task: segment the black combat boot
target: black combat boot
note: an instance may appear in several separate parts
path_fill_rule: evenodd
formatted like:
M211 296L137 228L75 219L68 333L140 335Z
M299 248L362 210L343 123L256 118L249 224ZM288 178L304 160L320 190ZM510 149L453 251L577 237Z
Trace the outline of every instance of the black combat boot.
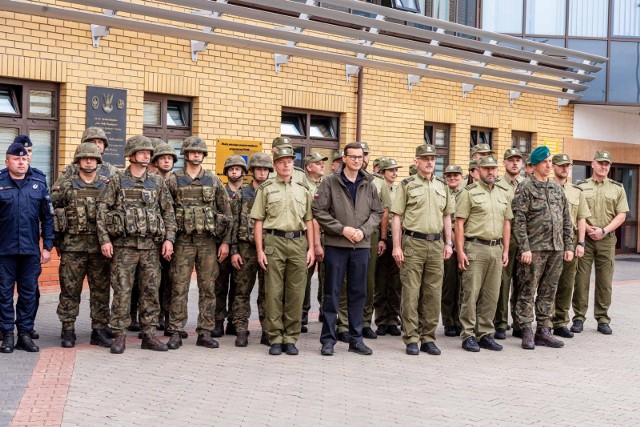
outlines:
M143 334L141 346L141 349L144 349L156 351L168 351L169 349L167 345L159 340L156 336L147 334Z
M0 352L3 353L11 353L13 352L15 347L14 340L14 335L13 331L4 331L2 334L2 338L3 340L1 345L0 346Z
M238 331L235 341L235 346L238 347L247 347L248 345L248 335L246 331L240 331L239 333Z
M105 330L97 329L93 329L91 334L90 343L92 345L96 345L107 348L112 347L113 341L109 336Z
M235 326L231 321L228 321L227 324L226 331L226 335L236 335L237 333Z
M223 336L224 334L224 321L222 320L217 320L216 319L214 328L211 334L212 336L218 338Z
M219 343L214 339L213 340L212 335L209 331L205 331L198 335L196 345L214 349L219 347Z
M121 354L125 351L126 345L126 339L125 335L119 335L114 338L111 346L110 351L113 354Z
M62 330L61 337L61 346L64 348L71 348L75 347L76 335L74 330L72 329L65 329L67 330Z
M133 332L137 332L141 331L141 327L139 322L137 316L133 315L131 317L131 322L130 324L126 329Z
M32 340L30 336L30 331L18 331L18 340L15 346L16 349L24 350L28 352L39 352L39 348Z
M181 332L172 332L169 340L167 343L167 347L171 350L173 350L177 349L182 346L182 339L180 333Z

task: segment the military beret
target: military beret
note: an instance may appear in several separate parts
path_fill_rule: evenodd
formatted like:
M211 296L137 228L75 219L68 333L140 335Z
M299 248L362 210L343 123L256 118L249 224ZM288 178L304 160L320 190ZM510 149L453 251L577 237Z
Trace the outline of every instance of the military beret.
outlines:
M425 144L418 146L416 149L416 157L425 156L436 156L436 150L434 146L430 144Z
M595 161L603 161L611 163L612 162L610 153L607 151L596 151L594 158Z
M549 148L546 146L537 146L532 152L529 159L531 165L536 165L548 158L551 154Z
M557 154L553 156L552 160L552 164L557 165L562 165L571 164L571 160L569 156L567 154L561 153L562 154Z
M445 169L444 174L447 175L445 174L450 174L457 173L462 174L463 172L461 167L457 165L450 165Z
M328 157L324 156L317 152L314 152L304 157L303 161L305 166L309 164L310 163L314 163L320 161L324 161L328 160Z
M505 160L512 157L523 157L521 152L519 149L515 148L511 148L505 151L503 159Z
M487 156L476 160L478 167L482 168L497 167L498 167L498 164L494 156Z
M27 156L28 154L25 148L25 146L18 142L13 142L8 148L6 153L7 155L20 156Z
M16 136L13 142L15 144L20 144L25 147L31 147L33 146L32 142L29 137L30 136L24 135L20 135Z

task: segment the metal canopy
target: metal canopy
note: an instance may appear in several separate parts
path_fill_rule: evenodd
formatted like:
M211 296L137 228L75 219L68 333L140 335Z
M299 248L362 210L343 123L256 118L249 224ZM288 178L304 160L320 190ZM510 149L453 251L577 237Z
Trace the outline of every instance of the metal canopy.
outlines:
M472 91L476 85L492 87L508 91L512 104L524 92L559 98L559 107L582 96L578 93L588 88L585 83L595 78L590 74L598 71L607 58L491 32L354 0L322 0L322 6L315 0L296 1L286 0L245 0L231 4L226 0L165 0L161 2L186 8L190 13L173 11L159 3L135 4L117 0L70 0L66 2L104 9L102 14L75 9L13 0L0 0L0 10L82 23L91 24L93 46L98 47L100 38L109 36L109 27L190 40L193 61L197 60L199 53L205 53L209 43L274 53L276 72L295 56L345 64L347 78L363 67L407 74L409 89L424 77L429 77L462 83L463 96ZM405 21L407 25L387 20ZM127 13L126 19L116 13ZM157 23L158 19L169 23Z

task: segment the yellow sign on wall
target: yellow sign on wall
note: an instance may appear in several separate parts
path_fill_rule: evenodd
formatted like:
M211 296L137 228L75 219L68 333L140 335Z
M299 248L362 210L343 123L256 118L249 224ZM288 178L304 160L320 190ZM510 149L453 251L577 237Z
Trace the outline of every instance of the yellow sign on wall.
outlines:
M547 146L549 149L551 153L551 155L553 155L561 153L561 146L560 141L559 141L555 139L544 139L543 141L543 145Z
M258 141L235 140L227 139L218 139L216 142L216 160L215 171L217 175L222 181L226 183L226 177L223 173L225 160L232 155L239 155L243 157L248 164L249 159L251 155L258 152L262 152L262 143Z

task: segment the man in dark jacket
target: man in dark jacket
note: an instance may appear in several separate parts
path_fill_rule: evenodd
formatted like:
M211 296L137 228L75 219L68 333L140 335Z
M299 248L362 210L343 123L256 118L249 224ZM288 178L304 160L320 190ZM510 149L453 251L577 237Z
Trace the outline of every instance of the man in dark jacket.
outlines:
M362 335L363 321L363 310L366 297L368 264L369 260L370 237L380 224L383 207L371 175L362 172L364 154L361 145L357 143L346 144L343 157L344 165L322 181L315 194L312 209L314 217L325 232L325 284L323 308L324 321L320 340L322 344L321 354L327 356L333 355L337 339L335 327L341 287L346 274L348 278L347 283L349 328L351 337L348 350L363 355L372 355L372 350L364 344Z

